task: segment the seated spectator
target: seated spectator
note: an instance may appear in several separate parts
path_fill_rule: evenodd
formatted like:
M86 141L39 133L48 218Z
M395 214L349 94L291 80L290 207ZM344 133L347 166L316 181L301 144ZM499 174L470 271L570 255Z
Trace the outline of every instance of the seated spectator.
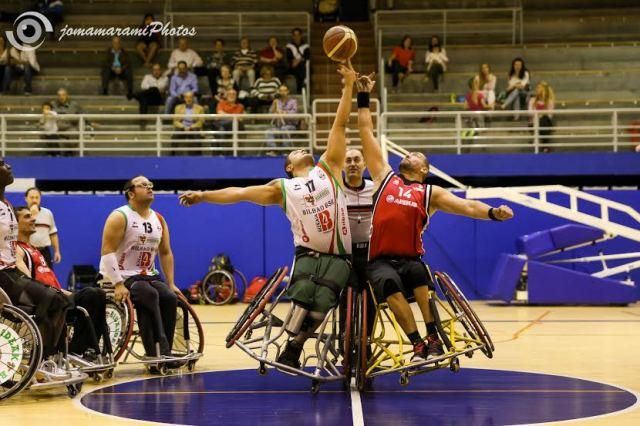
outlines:
M188 42L186 38L182 37L179 40L178 48L173 50L168 62L166 74L168 75L177 73L177 67L180 62L185 62L189 70L194 70L195 68L199 68L203 66L203 62L200 56L193 50L188 47Z
M478 76L480 85L480 89L483 96L490 109L494 109L496 96L495 95L495 90L497 78L491 71L489 64L483 63L480 68Z
M217 91L217 81L220 75L221 69L224 66L228 66L231 62L232 59L230 54L224 52L224 41L216 38L213 53L206 58L204 68L205 74L208 80L212 96L216 97Z
M32 77L40 71L40 66L37 60L35 50L19 50L13 47L9 50L8 57L8 64L4 69L4 73L2 85L2 92L7 93L9 90L12 80L22 75L24 76L24 94L29 96L32 92Z
M475 75L469 82L469 86L470 90L465 97L465 110L470 111L484 111L490 109L490 105L486 101L484 96L480 88L480 77ZM483 127L484 121L482 116L476 115L465 118L466 126L470 129L463 131L462 136L464 138L470 138L474 136L476 132L475 128Z
M279 78L283 78L287 68L284 52L278 45L278 39L274 36L269 37L267 46L260 52L259 59L261 66L269 65L269 66L273 67L275 75Z
M261 69L260 78L256 81L251 93L251 98L250 102L253 113L264 112L272 103L278 90L281 85L281 83L279 79L273 75L273 68L270 66L265 66Z
M392 72L392 87L396 88L399 82L402 82L409 74L413 72L413 61L415 60L416 52L412 45L412 38L406 34L402 40L400 45L393 48L392 53L387 62L388 72Z
M241 79L244 75L248 80L248 86L253 88L255 81L255 66L258 60L256 52L251 49L248 37L242 37L240 44L240 49L234 53L232 62L234 67L233 72L233 78L240 87L244 87L241 83Z
M449 61L445 49L441 44L439 37L433 35L431 39L425 58L426 66L426 76L432 83L434 91L439 91L439 86L440 80L447 69L447 65Z
M50 141L59 139L57 120L57 112L53 111L51 104L52 103L46 102L42 104L42 117L39 122L39 125L42 132L41 139ZM51 142L47 144L47 148L52 149L59 148L59 143ZM57 155L60 153L56 151L51 151L50 155Z
M183 95L184 103L177 105L175 109L175 117L173 123L175 132L171 139L178 140L183 140L190 139L197 140L202 139L201 131L203 130L204 118L193 118L192 115L200 114L204 114L204 108L194 102L194 92L187 91ZM173 146L188 147L200 146L200 143L195 145L175 144Z
M162 74L161 66L158 64L154 64L151 73L145 75L141 83L141 91L134 93L132 97L136 99L139 103L139 114L148 114L148 106L160 106L165 104L164 100L167 92L168 84L168 77L163 75ZM143 129L147 121L142 119L141 126Z
M127 85L127 97L131 97L133 86L133 74L129 58L127 52L122 48L120 37L115 36L112 40L112 47L107 49L104 61L102 67L102 95L108 95L108 86L111 78L118 78L125 81Z
M518 57L513 60L511 66L509 74L508 86L506 90L506 98L501 107L504 110L508 109L521 110L522 105L525 101L529 90L530 78L529 70L527 70L523 59ZM515 119L519 118L516 114Z
M145 67L151 67L152 62L155 57L160 45L160 33L158 32L151 33L150 28L147 35L143 35L137 40L136 51L143 62ZM144 17L140 28L143 29L147 28L151 23L155 22L154 14L148 13Z
M548 143L550 140L549 136L551 135L553 126L552 116L551 111L553 111L555 107L555 94L552 88L547 82L543 81L536 86L535 95L529 100L528 109L530 111L538 110L547 112L539 115L539 128L540 142L544 144ZM544 147L542 152L550 152L550 147ZM533 116L530 116L530 126L533 126Z
M221 66L220 71L220 76L217 78L216 85L217 90L213 97L209 106L209 111L214 112L216 111L218 102L219 102L226 97L226 91L231 90L239 91L239 87L233 78L232 78L230 66L225 64Z
M276 139L283 140L282 146L291 146L289 132L298 129L298 119L287 119L282 117L272 120L272 127L267 133L267 141L266 146L271 148L276 147ZM296 114L298 111L297 99L289 97L289 88L284 84L279 87L278 92L270 107L269 113L274 114ZM266 155L274 155L275 151L269 151Z
M9 64L9 48L7 47L7 43L4 35L0 34L0 93L4 92L3 91L3 84L5 71Z
M294 28L292 31L292 39L286 46L287 51L288 73L296 78L296 93L301 93L307 77L306 72L306 63L310 58L310 52L309 45L304 42L301 28Z
M226 91L226 97L217 103L216 114L222 115L231 114L245 114L244 106L237 101L237 91L234 89L230 89ZM216 127L220 130L228 132L232 131L233 125L233 118L221 118L216 123ZM239 119L238 129L243 131L244 127ZM223 138L231 138L231 135L224 135Z
M58 116L57 119L57 124L59 132L78 132L78 119L61 119L61 116L68 114L82 114L83 110L78 103L70 99L67 89L61 88L57 92L57 98L51 102L51 106ZM71 135L59 134L60 138L69 139ZM85 126L90 127L96 126L96 124L87 121Z
M169 95L166 102L165 110L165 114L171 114L176 105L181 102L183 94L187 92L198 93L198 84L196 75L188 70L187 62L183 61L179 61L177 68L177 73L171 76L169 92Z

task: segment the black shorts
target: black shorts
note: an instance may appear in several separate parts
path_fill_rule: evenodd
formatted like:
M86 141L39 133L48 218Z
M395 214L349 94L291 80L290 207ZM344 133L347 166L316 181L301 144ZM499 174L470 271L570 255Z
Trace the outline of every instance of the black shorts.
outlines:
M368 243L359 243L357 244L352 244L352 272L349 281L349 285L357 290L368 288L368 278L367 274L368 258Z
M374 290L376 298L379 302L385 301L390 295L400 292L408 299L413 298L413 290L418 287L425 286L433 287L433 282L429 269L421 260L413 258L378 258L369 263L367 270L368 276Z

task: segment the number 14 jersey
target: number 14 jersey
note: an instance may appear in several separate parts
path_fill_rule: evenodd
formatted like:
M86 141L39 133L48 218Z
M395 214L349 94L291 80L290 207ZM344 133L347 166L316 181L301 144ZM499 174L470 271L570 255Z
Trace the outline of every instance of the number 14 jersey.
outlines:
M158 275L159 273L155 268L155 258L162 238L163 224L162 215L150 209L149 217L145 218L141 216L127 205L124 205L116 210L124 215L126 221L124 238L116 252L119 267L122 277L127 278L136 275Z

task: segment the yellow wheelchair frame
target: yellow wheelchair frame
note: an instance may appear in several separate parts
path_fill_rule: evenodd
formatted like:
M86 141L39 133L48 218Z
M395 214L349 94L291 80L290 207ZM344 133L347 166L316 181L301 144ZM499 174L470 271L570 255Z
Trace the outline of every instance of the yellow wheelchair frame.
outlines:
M403 332L387 303L379 303L375 300L373 289L368 289L375 306L375 316L371 336L366 340L371 349L366 361L366 367L363 378L368 381L375 377L396 372L400 373L400 383L407 386L410 377L443 368L448 368L453 372L458 372L460 368L459 357L463 355L471 358L475 351L481 350L489 358L493 357L494 346L488 333L464 296L452 279L446 273L435 272L435 289L430 289L430 306L434 316L437 328L445 349L445 355L419 362L411 362L409 356L413 354L413 345L403 337ZM362 330L366 331L366 312L362 317ZM366 357L367 350L362 350L361 355ZM363 387L363 383L358 383L358 387ZM392 325L390 331L386 324Z

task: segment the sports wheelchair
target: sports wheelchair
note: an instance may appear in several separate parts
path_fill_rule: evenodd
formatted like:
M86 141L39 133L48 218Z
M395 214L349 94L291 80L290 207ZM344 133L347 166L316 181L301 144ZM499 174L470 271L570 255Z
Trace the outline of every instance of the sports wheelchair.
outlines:
M43 360L43 344L40 332L32 316L34 307L30 304L26 305L14 306L6 293L0 288L0 400L9 398L26 388L33 390L43 390L66 386L69 397L74 397L80 392L82 385L88 378L88 374L73 366L72 359L68 352L68 341L69 333L62 335L65 343L64 349L47 359ZM85 310L76 308L80 315L86 314Z
M135 317L135 309L132 302L128 299L122 303L117 303L112 297L107 299L107 306L106 311L108 332L110 337L109 342L113 349L114 359L119 365L130 364L142 364L149 373L154 370L163 376L168 374L171 370L176 370L185 367L190 371L194 370L198 359L202 357L204 349L204 333L201 322L192 307L182 296L178 296L176 323L172 351L172 356L158 356L150 357L146 356ZM113 285L107 282L99 281L99 285L104 288L112 289ZM156 353L160 353L159 345L156 341Z
M351 367L355 375L357 388L362 391L371 385L374 378L385 374L400 373L400 385L408 385L410 377L447 367L454 373L460 370L460 357L463 355L471 359L476 351L482 351L487 357L492 358L495 347L486 329L464 295L449 275L443 272L436 272L434 276L435 288L430 289L430 306L439 335L442 340L445 351L444 355L419 362L412 362L413 348L411 344L405 337L397 321L387 304L376 301L372 290L362 292L357 296L361 301L354 304L356 323L351 325L352 335L356 337L350 345L354 360ZM367 335L367 316L371 314L367 310L367 297L373 297L375 309L373 326L371 336ZM344 347L349 348L346 341Z
M489 358L493 357L494 346L487 331L458 287L446 273L436 272L434 281L436 288L430 290L430 304L439 334L446 349L444 356L411 363L410 358L413 353L413 346L403 337L403 333L387 304L374 301L375 310L373 327L371 335L367 334L368 299L374 293L369 289L357 290L351 287L346 287L346 308L343 333L338 332L337 307L328 314L316 332L305 346L300 370L275 362L287 340L285 327L294 312L291 308L283 321L278 318L273 313L286 290L278 291L279 284L285 279L288 269L284 266L275 272L240 317L225 339L227 348L235 345L259 363L259 374L267 374L267 365L289 374L307 377L312 380L311 393L319 392L320 383L341 380L348 389L353 377L359 391L365 391L376 376L399 372L401 385L408 385L410 377L443 368L458 372L460 368L459 357L463 355L471 358L475 351L481 350ZM267 305L273 297L272 305L267 310Z

